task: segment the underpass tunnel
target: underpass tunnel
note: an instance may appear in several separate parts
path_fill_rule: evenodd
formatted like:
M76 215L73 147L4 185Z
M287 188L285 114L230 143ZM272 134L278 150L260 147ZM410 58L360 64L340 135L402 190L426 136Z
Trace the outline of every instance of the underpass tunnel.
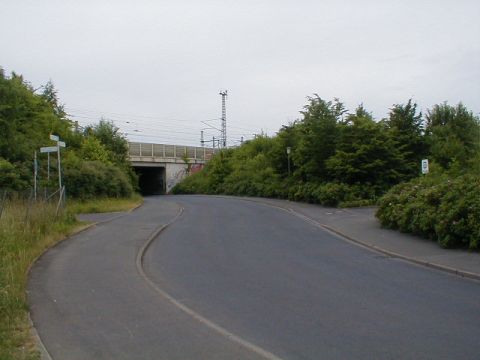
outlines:
M165 194L165 167L134 167L135 171L139 177L139 183L140 191L142 195L156 195Z

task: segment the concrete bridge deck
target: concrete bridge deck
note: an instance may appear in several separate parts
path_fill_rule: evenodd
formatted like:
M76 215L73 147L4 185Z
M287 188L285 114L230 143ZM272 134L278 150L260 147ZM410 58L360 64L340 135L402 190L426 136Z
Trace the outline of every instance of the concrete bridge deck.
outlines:
M176 145L131 142L129 145L129 155L130 161L139 178L140 191L145 194L160 194L169 193L176 184L191 173L199 171L207 161L211 159L217 149L210 148Z
M197 147L177 145L142 143L131 142L129 145L129 151L130 161L135 164L135 163L178 163L184 164L186 159L191 164L201 163L202 164L211 159L215 151L215 149L203 147ZM141 164L137 166L142 166Z

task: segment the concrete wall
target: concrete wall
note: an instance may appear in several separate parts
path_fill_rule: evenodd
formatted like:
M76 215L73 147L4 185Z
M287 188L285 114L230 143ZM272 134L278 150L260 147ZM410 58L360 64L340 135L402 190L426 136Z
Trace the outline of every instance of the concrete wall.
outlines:
M137 174L141 176L140 186L145 186L146 188L141 190L146 194L152 194L169 193L173 187L188 175L189 165L182 163L170 163L148 162L132 162L132 166L136 169ZM196 173L202 169L205 164L190 164L190 174ZM156 186L156 184L162 184L163 188L161 191L153 190L151 188ZM150 177L147 179L144 177Z
M165 192L168 193L170 192L172 188L184 178L188 175L188 165L184 163L185 164L179 164L169 163L167 164L166 165L166 187Z

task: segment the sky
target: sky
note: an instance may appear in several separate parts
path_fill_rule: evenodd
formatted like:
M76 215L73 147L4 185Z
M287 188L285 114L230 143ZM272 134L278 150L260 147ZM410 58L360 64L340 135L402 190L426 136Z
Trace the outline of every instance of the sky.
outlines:
M227 109L227 141L229 146L238 145L242 135L245 141L260 133L273 135L283 126L299 118L309 96L317 94L325 100L340 99L351 112L361 103L379 120L387 116L392 105L406 103L411 97L424 113L434 105L445 101L453 105L461 101L477 115L480 111L480 0L435 1L417 0L390 1L386 0L263 0L252 1L180 0L93 1L47 0L1 0L0 5L0 65L5 71L20 74L37 89L51 79L70 118L82 125L96 123L102 117L113 122L132 141L199 146L202 128L206 141L218 136L221 123L221 91L228 90Z

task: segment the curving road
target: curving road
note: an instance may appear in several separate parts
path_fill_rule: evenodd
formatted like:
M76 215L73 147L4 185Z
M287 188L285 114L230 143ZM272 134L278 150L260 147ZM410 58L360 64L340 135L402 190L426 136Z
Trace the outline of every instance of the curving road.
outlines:
M147 198L144 206L131 213L90 229L48 251L33 267L29 282L29 298L33 322L53 359L451 359L478 359L478 334L480 330L480 283L389 258L351 244L289 213L267 205L231 198L192 196ZM157 238L151 235L175 219Z

